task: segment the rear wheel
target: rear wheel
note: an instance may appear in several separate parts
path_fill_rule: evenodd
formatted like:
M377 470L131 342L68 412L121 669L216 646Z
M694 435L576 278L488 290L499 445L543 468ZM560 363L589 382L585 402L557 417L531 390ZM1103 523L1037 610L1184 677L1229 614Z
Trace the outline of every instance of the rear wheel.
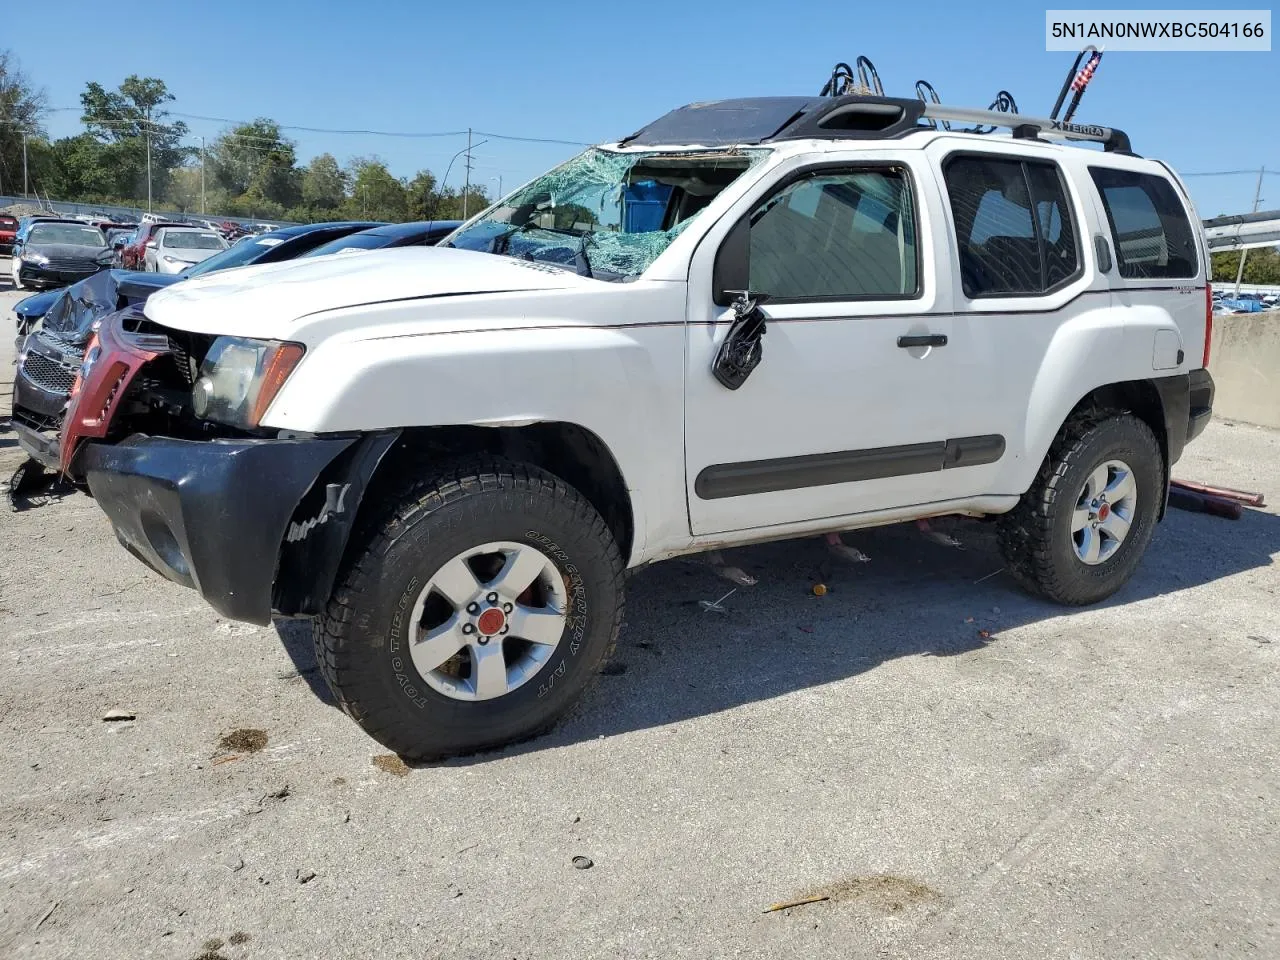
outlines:
M1000 543L1010 572L1023 586L1062 604L1081 605L1097 602L1114 593L1130 579L1152 537L1165 487L1163 456L1155 436L1146 424L1130 414L1094 411L1069 421L1055 442L1036 479L1014 510L1000 519Z
M405 487L352 543L347 563L325 613L315 624L318 661L334 693L345 710L374 738L406 758L429 759L473 752L529 738L550 727L589 686L613 646L621 619L623 566L617 546L598 512L575 490L549 474L529 466L489 458L456 463Z

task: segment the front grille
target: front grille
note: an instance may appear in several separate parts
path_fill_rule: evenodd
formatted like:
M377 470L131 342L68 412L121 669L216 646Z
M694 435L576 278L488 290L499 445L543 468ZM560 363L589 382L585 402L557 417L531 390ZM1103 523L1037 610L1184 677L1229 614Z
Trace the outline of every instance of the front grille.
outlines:
M52 359L41 354L32 352L27 354L22 367L23 374L34 383L47 391L69 395L78 372L77 368L61 364Z
M72 257L50 257L45 269L64 272L76 272L91 273L96 272L97 268L95 261L91 259Z
M36 432L41 433L52 431L55 436L60 426L59 418L42 416L38 412L26 410L20 407L15 407L12 412L12 421L23 425Z

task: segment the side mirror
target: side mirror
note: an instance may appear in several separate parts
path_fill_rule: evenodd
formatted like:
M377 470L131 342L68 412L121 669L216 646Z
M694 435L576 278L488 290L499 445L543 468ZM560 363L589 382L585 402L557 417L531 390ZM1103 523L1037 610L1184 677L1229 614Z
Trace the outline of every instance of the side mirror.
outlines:
M750 289L750 217L744 216L733 227L722 242L714 260L712 281L713 289L713 302L718 306L732 306L740 292Z
M157 249L157 241L154 239L146 241L145 246L150 249Z
M766 317L759 308L769 297L765 294L758 294L745 290L724 292L735 295L733 303L734 318L724 340L717 352L712 365L713 376L727 389L736 390L741 386L759 364L762 358L762 339L766 331Z

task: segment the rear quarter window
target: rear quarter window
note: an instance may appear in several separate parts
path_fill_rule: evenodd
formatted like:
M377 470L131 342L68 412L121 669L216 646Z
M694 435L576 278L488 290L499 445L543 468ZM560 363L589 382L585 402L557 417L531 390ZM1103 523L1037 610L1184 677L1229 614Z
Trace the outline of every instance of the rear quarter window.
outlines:
M1127 279L1182 279L1196 277L1199 260L1197 236L1175 187L1164 177L1109 168L1090 167L1090 174L1100 194L1113 236L1120 276Z

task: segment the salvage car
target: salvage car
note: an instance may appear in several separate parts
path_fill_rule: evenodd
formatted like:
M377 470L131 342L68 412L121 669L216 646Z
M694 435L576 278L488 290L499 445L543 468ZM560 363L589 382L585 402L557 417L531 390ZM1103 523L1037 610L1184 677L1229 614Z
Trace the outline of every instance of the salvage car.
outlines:
M384 225L355 233L329 242L304 255L308 257L326 256L339 253L407 246L428 246L437 244L461 225L462 221L452 220L438 220Z
M179 274L111 270L60 291L51 291L27 297L15 304L18 334L18 358L12 398L12 424L24 453L48 468L58 469L61 421L94 324L116 310L144 302L155 291L188 278L257 263L277 262L298 257L327 242L378 225L365 222L336 222L286 228L216 254Z
M13 244L18 230L18 222L17 218L10 215L0 214L0 249L7 253L11 253Z
M229 244L216 232L209 229L164 227L158 230L154 240L148 243L144 257L144 270L166 274L178 274L228 248Z
M144 215L144 220L137 227L131 239L117 251L113 261L114 265L122 269L141 270L145 269L145 258L149 243L153 241L157 231L163 226L182 227L187 225L177 221L168 221L154 217L154 215Z
M1170 468L1211 417L1209 251L1184 184L1162 163L1137 157L1120 129L887 97L844 95L711 101L677 109L622 140L585 151L469 221L442 244L305 260L192 279L104 320L86 356L64 427L61 467L86 483L126 549L166 577L196 590L223 616L265 625L274 615L312 619L319 666L343 709L373 737L403 756L428 759L497 747L547 730L585 691L615 645L626 570L712 548L955 514L996 519L1008 571L1026 588L1064 605L1097 603L1132 577L1165 510ZM629 197L646 204L644 216L629 216Z
M11 257L11 277L14 288L63 286L80 280L110 265L110 252L100 229L74 220L37 220L17 233Z

